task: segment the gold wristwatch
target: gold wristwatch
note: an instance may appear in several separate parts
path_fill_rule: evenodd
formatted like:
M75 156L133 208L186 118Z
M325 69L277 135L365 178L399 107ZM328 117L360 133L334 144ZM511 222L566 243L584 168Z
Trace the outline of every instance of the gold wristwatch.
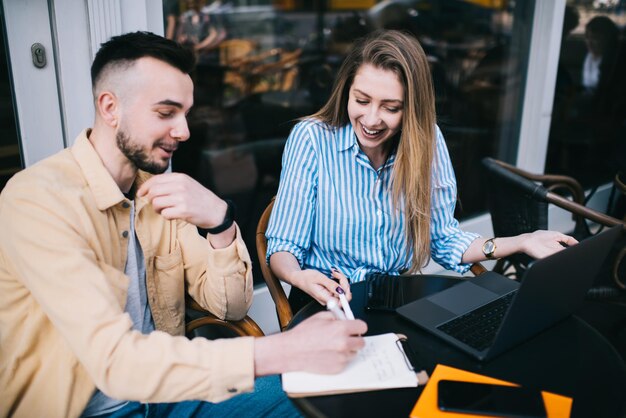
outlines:
M482 247L482 251L485 256L487 259L491 259L495 258L495 252L497 247L495 243L495 238L491 238L484 242L483 246Z

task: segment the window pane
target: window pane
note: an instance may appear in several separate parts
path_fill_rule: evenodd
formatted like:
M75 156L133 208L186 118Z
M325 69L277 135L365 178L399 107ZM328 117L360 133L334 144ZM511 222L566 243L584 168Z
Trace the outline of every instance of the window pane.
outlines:
M211 2L196 1L166 2L164 15L177 22L173 37L198 53L198 65L195 74L195 106L189 117L191 140L181 145L174 158L172 169L190 174L221 196L234 200L238 207L237 219L249 249L254 253L256 224L263 210L277 190L284 144L295 119L316 112L329 97L336 72L354 40L377 28L400 29L411 32L419 39L428 55L435 84L439 126L444 132L458 179L461 208L456 215L463 218L485 212L485 195L481 183L480 158L491 155L511 161L515 158L523 87L532 18L533 1L455 0L404 0L379 2L370 0L308 2L299 0ZM261 280L258 264L254 270Z
M586 187L592 187L610 181L619 169L626 172L626 53L624 48L623 29L626 23L625 2L608 0L589 2L572 2L566 7L549 142L545 171L549 173L560 173L572 176L578 180Z
M6 43L6 38L4 26L4 14L1 17L2 22L0 29L0 191L3 189L7 181L17 172L23 168L20 152L13 97L13 89L9 72L8 59L8 51Z

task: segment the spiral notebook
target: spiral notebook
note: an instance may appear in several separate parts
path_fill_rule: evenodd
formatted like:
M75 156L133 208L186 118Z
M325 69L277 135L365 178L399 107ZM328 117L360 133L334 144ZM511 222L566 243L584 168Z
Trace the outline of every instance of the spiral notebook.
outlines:
M416 387L420 384L425 384L428 379L427 374L423 371L417 372L405 350L406 337L392 333L364 337L365 345L343 371L337 374L320 374L304 372L290 372L282 374L282 388L291 397L316 396L407 387Z

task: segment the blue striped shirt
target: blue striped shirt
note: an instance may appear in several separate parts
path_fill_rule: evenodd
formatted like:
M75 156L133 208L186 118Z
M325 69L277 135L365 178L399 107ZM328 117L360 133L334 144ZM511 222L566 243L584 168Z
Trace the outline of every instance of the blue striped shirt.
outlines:
M274 253L284 251L292 253L303 268L312 268L329 275L331 266L336 267L354 282L362 281L368 272L382 272L397 274L408 269L413 249L407 247L403 202L394 210L391 183L392 168L395 160L395 152L382 167L375 171L368 158L359 146L351 124L335 129L316 121L307 120L299 123L293 128L285 147L279 188L266 235L268 241L267 258ZM453 216L456 200L456 180L443 136L437 127L436 153L433 165L432 188L431 257L445 268L462 273L469 269L469 264L461 264L462 254L478 235L461 231L458 222Z

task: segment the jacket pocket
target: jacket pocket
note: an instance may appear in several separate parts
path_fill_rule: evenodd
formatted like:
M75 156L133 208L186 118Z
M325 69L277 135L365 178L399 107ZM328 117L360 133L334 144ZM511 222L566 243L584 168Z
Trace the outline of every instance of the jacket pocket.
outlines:
M163 330L173 334L180 334L183 332L185 303L184 298L184 270L182 254L177 240L174 249L169 255L154 256L154 271L156 292L159 302L159 308L163 315L158 315L161 317Z

